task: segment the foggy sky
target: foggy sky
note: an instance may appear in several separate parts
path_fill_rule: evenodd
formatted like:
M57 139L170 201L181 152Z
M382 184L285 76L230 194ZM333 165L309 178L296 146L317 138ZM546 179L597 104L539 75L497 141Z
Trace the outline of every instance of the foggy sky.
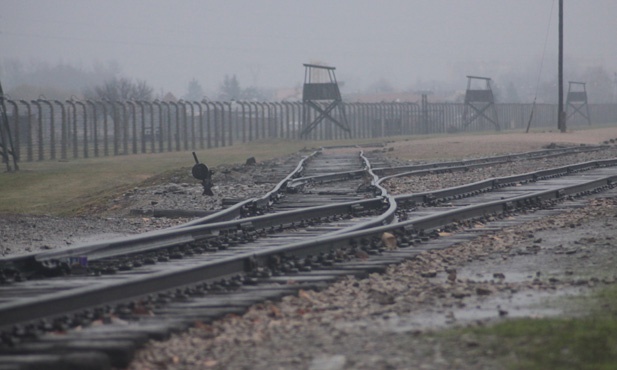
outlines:
M496 70L527 69L534 75L538 71L552 6L553 13L544 65L552 66L557 64L557 0L316 0L306 1L284 0L175 0L0 0L0 58L18 58L24 61L43 60L52 64L62 62L90 69L94 63L118 62L125 76L144 80L156 90L170 91L179 96L185 94L188 82L195 77L208 92L216 89L226 75L236 74L242 86L293 87L302 83L304 75L303 63L322 62L336 67L338 80L344 80L350 89L360 89L382 78L403 89L422 81L461 79L461 86L466 83L465 74L479 75ZM603 65L611 75L617 71L617 0L565 0L565 57L585 65Z

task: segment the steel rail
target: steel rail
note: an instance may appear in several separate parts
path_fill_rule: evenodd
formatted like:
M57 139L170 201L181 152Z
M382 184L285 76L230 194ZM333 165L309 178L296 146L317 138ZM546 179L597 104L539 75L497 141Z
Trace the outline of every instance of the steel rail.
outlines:
M389 178L402 176L419 175L425 173L431 173L431 170L463 169L475 167L482 167L482 165L491 165L512 162L519 160L530 160L543 159L566 154L570 155L602 150L608 148L608 146L586 146L561 149L551 149L491 157L486 157L459 161L443 162L393 167L375 168L375 173L382 177L380 183L389 179Z
M86 256L89 262L120 255L132 254L155 250L161 248L190 243L213 237L224 231L252 230L267 229L287 225L292 225L315 218L322 218L344 214L356 214L363 212L382 209L384 205L381 199L376 198L366 200L313 207L252 217L230 221L191 226L178 229L171 229L159 230L142 234L55 251L38 252L32 257L39 262Z
M261 197L250 198L218 212L174 227L179 228L231 220L241 217L250 210L263 210L279 198L282 191L286 189L297 189L307 184L341 181L361 177L366 174L366 169L334 173L305 177L300 177L306 161L316 156L321 151L316 151L301 161L294 171L276 185L273 190ZM439 171L466 170L466 169L509 162L515 159L527 158L530 156L536 159L540 156L549 154L558 155L566 152L579 153L583 151L601 150L607 146L586 146L582 147L559 149L551 149L518 154L482 158L464 161L448 162L390 168L379 168L371 170L376 174L383 174L392 170L397 171L411 168L415 170L381 178L375 180L375 185L379 185L385 181L393 177L415 175L426 173L435 173ZM362 157L367 161L367 157Z
M381 198L384 204L387 204L387 209L379 216L367 221L358 223L354 226L337 231L331 234L347 233L381 225L389 224L395 220L395 214L397 210L397 203L394 197L388 194L387 190L379 184L379 177L374 173L369 160L362 151L361 156L364 162L366 170L371 178L371 186L373 187L373 191Z
M394 198L388 194L387 190L379 184L379 177L374 173L369 160L361 151L361 157L364 163L365 170L371 178L371 186L373 191L387 208L382 214L368 221L360 222L353 226L333 232L327 235L336 235L346 233L392 223L395 219L397 208L397 204Z
M491 179L473 184L475 188L464 188L457 194L446 194L445 198L427 197L432 201L462 198L514 185L538 182L531 189L543 186L542 190L520 196L510 196L480 204L467 205L459 201L451 203L459 208L436 212L428 216L417 216L395 224L378 226L363 230L314 236L312 240L282 244L265 240L261 247L249 251L243 246L234 251L236 258L206 254L196 260L187 259L182 263L163 264L158 268L152 281L148 281L144 272L127 273L122 276L141 276L123 282L117 286L108 282L118 280L120 276L100 280L90 277L78 286L70 288L72 281L78 281L80 277L70 277L63 283L61 278L59 291L29 298L26 294L21 294L21 301L6 301L8 306L0 305L0 329L8 329L2 333L4 341L14 338L31 338L43 326L50 327L71 327L85 318L105 312L121 315L139 299L149 305L167 301L170 296L194 302L182 305L180 301L155 309L156 320L144 320L134 316L128 319L144 323L170 320L184 327L195 319L213 318L231 310L237 313L239 308L269 296L267 286L264 293L248 297L242 295L254 291L247 286L230 298L209 293L212 287L229 284L270 284L290 279L294 281L329 281L342 274L365 274L370 271L383 271L386 265L398 262L403 258L413 256L425 249L454 242L431 242L418 248L405 248L412 244L426 241L438 236L434 231L441 229L463 231L462 239L476 233L465 232L470 220L485 222L518 211L516 207L538 209L550 207L555 199L568 199L573 195L594 193L599 189L615 187L617 174L599 176L608 172L604 167L617 164L616 159L581 163L527 174ZM3 352L0 359L12 353L28 356L39 348L45 348L49 351L76 351L72 346L50 346L51 343L31 343L13 352ZM94 338L91 348L108 354L115 366L123 367L129 359L127 355L115 356L105 346L101 347ZM389 252L384 251L380 240L384 232L393 232L401 249ZM596 168L599 170L585 175L592 180L571 184L577 180L551 180L558 177ZM295 279L293 275L276 277L292 273L295 261L320 269L312 272L302 272ZM357 247L370 254L384 254L375 260L352 261ZM367 169L374 192L380 193L377 178L368 164ZM37 291L38 282L33 282L25 292L32 290ZM246 223L238 228L255 229L253 223ZM261 269L271 270L276 275L271 278ZM203 289L207 289L206 298L197 298ZM520 190L508 191L505 195L522 194ZM277 294L291 291L276 286ZM72 293L83 292L82 296L72 297ZM500 196L499 192L488 197L494 199ZM47 321L38 320L53 319L53 326ZM193 265L187 269L177 265ZM336 263L351 258L351 262ZM35 317L29 321L26 316ZM93 304L98 308L91 310Z
M465 206L458 209L443 212L437 215L416 218L400 223L401 226L408 228L425 231L440 228L450 223L458 222L462 220L471 219L488 215L501 213L512 210L516 206L533 203L538 204L544 201L555 200L582 193L588 191L596 189L614 186L617 180L617 174L616 174L578 184L557 188L538 191L531 194L494 201L482 204Z
M7 266L17 266L24 270L36 270L43 264L56 261L48 265L53 267L60 263L65 263L72 258L87 258L89 262L107 258L148 252L154 250L181 245L215 237L223 232L232 232L246 230L255 230L292 225L306 221L340 215L357 215L367 212L380 212L385 206L383 200L379 198L325 205L280 212L270 214L216 222L216 219L210 218L211 222L203 223L196 222L192 225L185 224L181 226L98 242L82 245L64 249L45 252L38 252L14 257L0 258L0 265ZM301 172L309 157L305 157L293 171L270 192L261 199L271 202L276 195L285 189L286 183L294 176ZM381 218L376 221L360 227L366 227L382 223ZM391 205L387 215L389 219L393 219L393 209ZM356 224L352 229L358 229ZM229 213L223 215L228 217Z
M289 182L303 171L307 162L320 151L316 151L307 156L303 157L294 170L290 173L274 187L271 191L260 197L249 198L230 207L210 215L173 227L174 228L181 228L188 227L210 223L221 222L235 219L241 217L243 214L244 210L249 209L261 208L265 204L269 204L271 200L277 197L280 192L287 188Z
M444 200L460 198L470 194L477 194L520 183L525 183L553 177L561 176L593 168L617 165L617 159L587 162L524 174L490 179L435 191L394 196L388 196L385 189L375 185L381 192L381 196L373 199L306 208L228 221L215 222L155 231L127 237L73 247L69 249L34 253L13 257L0 258L0 265L28 266L34 268L45 261L62 260L80 257L86 257L91 261L122 255L141 253L163 248L195 242L214 237L222 232L255 229L264 229L293 224L312 219L344 214L357 214L361 212L381 210L385 208L381 215L347 228L331 232L332 235L340 234L382 225L392 222L398 205L408 207L420 204L427 205L434 204ZM374 185L379 178L371 173ZM366 162L369 172L371 163Z
M288 186L290 188L298 188L306 184L315 183L323 183L340 181L352 179L361 177L366 174L366 169L349 171L333 173L311 176L296 178L291 181Z
M504 177L493 178L480 181L474 183L427 192L399 195L394 197L397 203L414 204L426 204L435 203L437 199L449 199L462 196L462 195L483 192L513 184L530 182L548 178L566 175L584 170L598 167L613 166L617 166L617 159L607 159L594 161L584 162L576 164L522 174Z
M9 327L17 323L61 315L95 306L139 298L152 293L189 286L206 281L211 281L233 276L250 273L258 266L267 266L276 256L291 256L302 258L362 244L361 240L380 237L385 231L397 234L415 234L432 229L441 228L451 223L511 211L514 205L527 205L545 201L564 199L569 196L616 186L617 174L611 174L603 177L564 186L549 188L512 198L495 201L480 205L473 205L393 224L333 236L327 235L283 246L264 248L258 251L242 252L233 257L222 258L186 268L177 268L147 276L139 276L118 284L106 283L32 298L0 304L0 327Z

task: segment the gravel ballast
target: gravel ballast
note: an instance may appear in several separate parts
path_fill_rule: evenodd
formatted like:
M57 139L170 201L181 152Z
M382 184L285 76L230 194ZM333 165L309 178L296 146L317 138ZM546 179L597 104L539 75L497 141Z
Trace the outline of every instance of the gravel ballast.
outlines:
M617 206L614 192L588 202L585 208L569 211L561 215L528 223L439 251L430 251L396 266L391 266L385 274L373 274L367 279L345 278L323 291L300 291L298 295L283 298L281 302L268 302L253 306L244 316L231 315L210 324L198 324L186 333L176 335L166 342L153 342L138 354L130 369L184 369L203 368L226 369L398 369L503 368L504 364L490 356L478 356L478 350L469 351L469 347L479 345L472 339L444 343L435 333L445 328L469 325L485 325L512 317L538 317L578 313L575 306L568 307L563 297L585 294L595 287L613 285L616 280L613 264L617 255L614 245Z
M302 291L279 302L266 302L253 306L243 315L232 315L208 324L198 323L187 332L174 335L167 341L150 343L138 353L130 369L398 369L503 368L502 360L483 353L474 338L462 338L458 342L446 341L434 333L457 326L484 325L515 317L577 314L576 308L563 304L564 297L587 294L595 288L612 285L617 279L613 270L617 215L616 193L611 191L584 202L584 207L567 210L562 214L491 233L441 251L424 252L417 258L389 268L385 274L373 274L368 279L345 278L323 291ZM103 215L69 219L15 215L2 217L2 255L8 255L63 247L113 235L126 235L175 225L188 219L155 218L149 213L154 209L216 209L224 198L252 197L270 189L272 184L257 184L250 181L254 174L246 165L217 172L215 198L202 197L200 185L181 179L158 185L134 189L110 201ZM510 164L443 175L429 175L391 180L385 185L394 193L419 192L469 182L591 160L615 157L617 150L613 148L604 151ZM382 152L396 156L409 149L400 143L392 143ZM551 140L523 150L535 150L559 138L558 134ZM439 153L442 160L455 158L457 153ZM483 156L475 153L460 153L460 159ZM485 150L486 156L504 152L495 148ZM410 158L420 158L427 153L420 153ZM602 143L581 140L584 144ZM444 142L459 140L445 137Z

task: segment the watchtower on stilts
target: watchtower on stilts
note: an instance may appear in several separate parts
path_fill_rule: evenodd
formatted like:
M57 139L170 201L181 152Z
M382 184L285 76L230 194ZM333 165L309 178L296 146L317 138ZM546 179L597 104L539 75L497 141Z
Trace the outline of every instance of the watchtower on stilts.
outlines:
M571 117L578 113L587 120L588 124L591 125L589 109L587 97L586 87L586 83L582 82L576 82L570 81L566 101L566 111L568 113L568 108L572 108L572 110L569 114L566 113L566 121L569 121ZM582 112L583 107L586 111Z
M335 67L326 66L311 64L304 64L305 70L305 76L303 90L303 108L302 128L300 133L300 137L305 137L323 121L328 119L350 135L351 131L346 117L342 99L337 81L335 75ZM311 122L311 110L315 110L317 114ZM336 108L339 113L336 118L332 114Z
M468 80L467 88L465 96L465 103L463 115L463 128L467 128L471 123L478 119L484 118L493 124L498 132L500 129L497 112L495 106L495 101L491 85L491 78L474 76L467 76ZM478 88L472 85L472 81L484 81L485 85L484 88Z

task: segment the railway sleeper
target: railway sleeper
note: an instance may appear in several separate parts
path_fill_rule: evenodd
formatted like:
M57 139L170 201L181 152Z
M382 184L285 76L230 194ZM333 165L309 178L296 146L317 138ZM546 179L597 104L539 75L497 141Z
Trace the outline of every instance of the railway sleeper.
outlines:
M375 265L384 265L394 263L399 260L381 255L389 253L376 236L362 238L360 242L351 243L348 247L335 250L331 249L320 253L314 257L309 256L302 258L292 255L280 255L269 259L263 270L271 274L270 279L274 280L278 277L284 278L278 281L289 281L288 275L293 275L298 277L296 281L322 276L336 277L337 273L326 268L331 267L338 268L340 264L351 263L356 260L369 261L368 255L372 254L379 257ZM235 278L220 280L210 284L208 288L177 290L151 298L147 305L156 308L172 302L186 302L199 294L205 295L242 288L250 284L245 277L241 276ZM415 230L412 226L392 230L400 247L404 245L410 246L412 241L419 244L429 242L433 239L439 238L439 228ZM569 196L561 195L559 200L544 200L539 197L520 203L521 208L516 211L521 212L531 211L544 208L565 199L571 199L583 195L596 193L611 186L606 185L595 189L578 192ZM112 319L112 315L116 315L130 319L132 314L136 315L136 305L121 304L113 308L107 307L101 311L108 319ZM472 218L464 221L454 221L442 227L444 230L448 227L455 229L464 224L471 225L475 222L485 224L499 217L499 213ZM12 334L3 333L2 338L9 342L13 340L17 342L21 339L27 339L26 331L14 330ZM63 330L80 321L72 318L63 318L55 321L52 327ZM311 270L302 276L299 266L306 266L311 265ZM503 213L510 212L510 207L504 206ZM313 268L323 269L325 271L313 271ZM115 364L119 363L120 359L114 358ZM96 349L106 353L103 347ZM416 251L412 249L413 253L407 255L412 257Z

